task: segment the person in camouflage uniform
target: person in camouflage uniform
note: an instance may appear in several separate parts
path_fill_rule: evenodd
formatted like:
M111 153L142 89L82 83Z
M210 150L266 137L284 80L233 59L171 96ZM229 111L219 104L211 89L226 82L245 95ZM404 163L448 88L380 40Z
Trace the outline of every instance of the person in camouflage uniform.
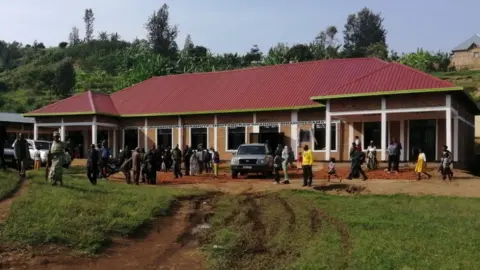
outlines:
M52 159L49 175L49 180L52 185L56 185L58 181L63 186L63 165L65 157L65 144L60 140L60 136L58 132L54 132L53 137L55 137L50 150L50 154Z

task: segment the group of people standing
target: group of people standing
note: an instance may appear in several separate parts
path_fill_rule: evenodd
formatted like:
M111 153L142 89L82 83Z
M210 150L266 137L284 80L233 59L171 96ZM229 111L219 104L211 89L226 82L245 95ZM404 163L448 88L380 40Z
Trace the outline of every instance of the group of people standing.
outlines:
M154 185L156 184L156 175L157 171L162 171L167 172L172 171L175 178L183 177L183 175L199 175L205 172L209 173L213 172L216 178L218 175L218 168L220 161L219 153L212 148L208 149L204 148L200 143L197 148L193 149L187 145L182 151L177 144L173 149L161 146L157 148L154 144L146 153L145 149L137 147L132 152L127 145L121 152L119 161L120 169L124 175L128 184L135 184L144 183ZM184 172L182 174L182 162Z

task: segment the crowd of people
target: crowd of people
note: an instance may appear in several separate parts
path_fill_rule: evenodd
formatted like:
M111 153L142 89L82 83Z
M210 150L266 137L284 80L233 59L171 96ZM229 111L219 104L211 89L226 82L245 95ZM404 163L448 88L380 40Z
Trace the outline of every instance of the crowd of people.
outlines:
M143 183L155 185L158 171L167 172L172 172L174 178L184 177L182 175L199 175L203 173L213 173L214 177L218 177L218 169L220 161L219 153L213 147L209 149L204 148L201 143L195 149L186 145L182 151L177 144L174 148L161 146L157 147L154 145L147 151L143 148L138 147L132 150L127 146L120 151L120 156L117 162L120 171L123 173L128 184L136 184ZM92 184L96 184L97 177L107 178L108 162L110 155L107 145L105 143L99 152L93 144L88 154L87 169L87 174L89 179Z

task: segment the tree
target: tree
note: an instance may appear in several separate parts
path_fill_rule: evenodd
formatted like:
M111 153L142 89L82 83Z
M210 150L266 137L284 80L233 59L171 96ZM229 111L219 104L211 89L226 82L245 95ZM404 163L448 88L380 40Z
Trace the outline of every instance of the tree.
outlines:
M58 45L59 48L63 49L67 47L68 43L66 42L60 42Z
M85 9L84 17L83 18L85 25L85 40L86 42L90 42L93 38L94 27L94 23L95 19L93 11L90 7L89 9Z
M351 14L348 16L344 31L344 53L346 57L364 57L368 56L368 48L373 45L377 46L383 45L385 49L384 51L388 53L386 41L386 31L383 26L383 19L380 13L376 14L368 8L364 8L356 14ZM384 54L382 58L386 58L388 56Z
M244 57L245 62L248 66L249 65L253 63L257 63L261 61L262 59L262 53L259 48L258 45L253 45L253 46L250 50Z
M194 44L191 38L191 36L192 35L188 34L185 40L184 46L183 49L184 52L187 52L194 48Z
M152 47L154 52L166 57L171 57L176 54L177 50L178 50L176 40L178 33L178 27L175 25L170 25L169 20L169 16L168 5L164 4L159 10L154 12L149 18L147 23L146 23L145 27L148 32L148 39Z
M73 92L76 80L75 79L75 70L73 64L73 59L69 58L66 58L57 66L53 80L52 85L52 89L54 94L60 98L64 98L70 96Z
M69 42L70 46L74 46L80 44L81 41L79 35L79 29L77 27L73 27L71 33L69 35Z
M119 41L121 38L121 36L116 32L112 33L110 35L110 41L115 42Z
M297 44L290 48L286 55L288 60L288 61L299 62L308 61L313 59L314 57L310 49L307 45L303 44Z
M106 31L102 31L98 33L98 36L99 40L104 41L108 41L109 39L109 35Z
M388 50L384 43L377 43L369 46L366 51L366 56L370 57L374 57L386 60L388 59Z
M288 45L284 43L279 43L274 46L270 48L267 55L264 60L265 65L272 65L283 64L288 63L288 59L287 55L290 49Z

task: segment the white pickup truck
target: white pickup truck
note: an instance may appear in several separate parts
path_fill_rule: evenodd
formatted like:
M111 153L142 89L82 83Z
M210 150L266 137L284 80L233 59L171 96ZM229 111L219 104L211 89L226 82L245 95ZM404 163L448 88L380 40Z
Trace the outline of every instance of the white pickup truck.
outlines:
M40 152L41 161L42 165L45 165L47 161L47 157L48 151L49 151L51 146L51 142L47 141L39 140L35 140L27 139L28 147L29 145L30 158L32 158L33 160L34 155L34 151L37 150ZM12 144L12 148L14 148L15 142Z

